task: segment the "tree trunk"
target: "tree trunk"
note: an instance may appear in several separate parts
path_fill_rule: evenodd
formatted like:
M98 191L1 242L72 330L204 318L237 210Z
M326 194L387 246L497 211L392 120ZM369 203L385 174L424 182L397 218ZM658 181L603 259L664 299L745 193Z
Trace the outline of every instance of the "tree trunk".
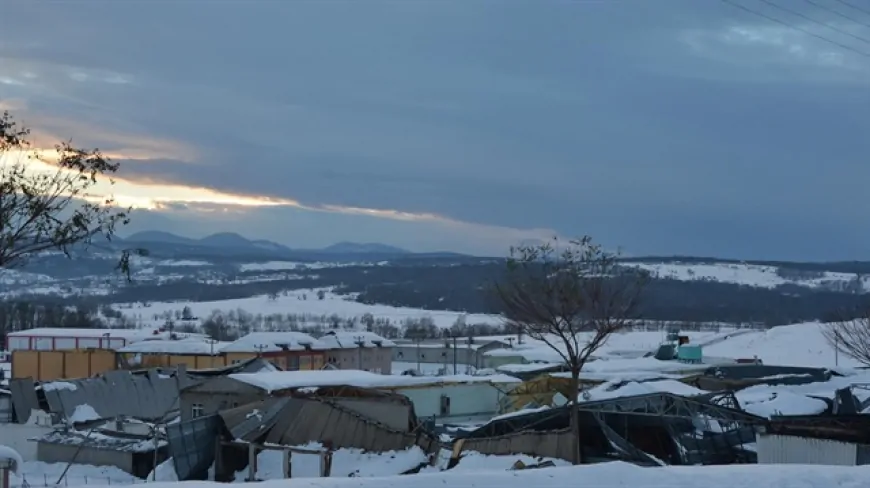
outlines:
M580 384L579 379L580 370L572 367L570 387L570 392L574 393L569 399L568 405L571 409L570 414L570 427L572 439L572 457L571 462L575 465L579 465L582 461L581 450L580 427L580 415L577 406L577 399L579 395L579 388Z

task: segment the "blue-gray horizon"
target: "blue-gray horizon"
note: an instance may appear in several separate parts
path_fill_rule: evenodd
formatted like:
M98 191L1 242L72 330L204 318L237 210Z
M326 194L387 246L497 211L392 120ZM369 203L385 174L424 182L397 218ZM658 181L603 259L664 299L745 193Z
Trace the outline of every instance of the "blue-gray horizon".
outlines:
M367 1L307 2L111 2L83 0L66 2L12 2L0 19L0 106L31 127L39 147L70 138L79 145L100 147L123 164L115 197L138 208L126 233L154 229L191 236L227 231L301 248L321 247L340 241L379 242L417 251L452 251L483 255L503 255L511 245L559 236L587 235L633 255L699 255L749 259L820 260L870 259L870 232L859 225L865 213L864 183L870 180L870 120L870 41L870 16L831 0L782 4L802 17L758 0L710 1L684 0L403 2Z

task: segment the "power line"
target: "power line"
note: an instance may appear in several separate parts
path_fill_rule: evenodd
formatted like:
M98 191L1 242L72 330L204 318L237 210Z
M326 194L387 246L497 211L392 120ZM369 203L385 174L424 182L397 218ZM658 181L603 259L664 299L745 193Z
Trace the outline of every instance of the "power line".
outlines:
M821 4L814 0L804 0L808 3L838 16L849 21L862 26L870 28L870 24L862 22L857 19L844 14L828 6Z
M823 22L819 21L800 12L789 8L778 5L771 0L759 0L768 5L804 19L811 23L825 27L839 33L853 38L860 41L870 44L870 39L855 35L847 31L829 25Z
M857 54L870 59L870 53L865 52L850 46L817 34L798 26L793 25L764 13L754 10L731 0L719 0L724 3L756 16L761 17L767 20L795 30L822 41L826 42Z
M834 0L846 6L863 13L869 15L870 15L870 10L854 5L844 0Z

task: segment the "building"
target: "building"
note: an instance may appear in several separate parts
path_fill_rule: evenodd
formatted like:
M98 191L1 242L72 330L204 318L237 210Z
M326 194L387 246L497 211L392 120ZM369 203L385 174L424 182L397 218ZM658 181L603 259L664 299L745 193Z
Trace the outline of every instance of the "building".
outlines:
M185 419L214 414L222 410L262 400L274 396L285 396L297 391L321 388L343 386L369 389L398 394L410 399L419 418L456 421L477 418L488 418L499 412L501 400L520 380L505 375L479 376L460 375L439 377L421 377L394 375L381 375L369 372L350 370L321 370L317 371L286 371L232 375L212 379L183 389L181 393L181 416Z
M476 369L485 368L485 356L486 352L510 347L506 341L485 338L459 338L455 341L451 338L429 341L410 341L406 340L398 341L393 349L393 361L400 363L412 370L418 364L436 364L443 365L445 372L462 373L467 372L468 366ZM452 371L456 364L456 372Z
M332 331L318 339L327 348L326 357L326 362L340 369L360 370L382 374L391 374L393 357L393 350L395 343L371 332L361 331Z
M167 338L169 334L154 330L130 329L91 329L69 328L37 328L7 333L7 348L10 353L23 350L55 351L60 350L101 349L118 349L138 341L156 338Z
M189 369L201 369L218 368L227 366L227 358L220 350L231 343L195 338L177 340L166 340L162 339L138 341L117 350L120 365L130 369L164 367L172 367L184 364Z
M238 363L256 357L261 357L268 360L281 369L289 371L302 370L317 370L323 368L326 363L326 355L327 345L311 336L301 332L288 331L286 332L257 332L251 333L221 348L221 352L225 355L228 364Z

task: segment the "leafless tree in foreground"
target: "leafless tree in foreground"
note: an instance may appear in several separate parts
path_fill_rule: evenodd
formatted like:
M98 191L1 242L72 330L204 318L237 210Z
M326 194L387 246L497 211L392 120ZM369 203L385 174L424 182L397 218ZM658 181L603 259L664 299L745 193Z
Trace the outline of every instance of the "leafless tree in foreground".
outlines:
M86 246L100 240L111 240L118 225L127 225L129 209L118 209L112 197L94 193L98 180L105 180L105 184L114 184L110 177L119 169L119 164L112 162L98 150L83 150L74 148L70 143L60 143L51 154L36 150L27 139L30 130L19 126L7 111L0 114L0 269L21 265L30 256L45 251L60 251L69 256L72 248L78 245ZM146 254L143 249L126 249L121 251L118 267L130 280L130 259L133 254Z
M556 237L549 244L512 248L504 278L495 285L495 293L507 325L533 339L543 342L561 356L571 373L570 390L574 394L569 403L576 403L579 388L579 375L584 366L594 353L605 344L610 335L628 326L637 316L643 290L649 276L637 268L619 266L618 254L607 251L587 237L562 243ZM580 464L579 410L573 408L570 421L574 445L572 462Z
M841 319L824 325L823 334L827 341L836 352L850 357L865 366L870 366L870 306L861 309L859 314L841 314Z

